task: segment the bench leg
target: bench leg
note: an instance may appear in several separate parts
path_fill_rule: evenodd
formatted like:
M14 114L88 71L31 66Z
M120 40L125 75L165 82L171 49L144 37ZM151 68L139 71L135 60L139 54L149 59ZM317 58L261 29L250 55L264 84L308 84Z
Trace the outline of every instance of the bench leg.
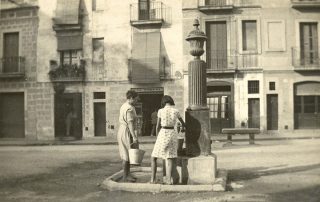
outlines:
M250 139L249 140L249 144L256 144L254 143L255 139L255 134L249 134Z
M227 136L227 143L232 144L232 136L233 135L229 134Z

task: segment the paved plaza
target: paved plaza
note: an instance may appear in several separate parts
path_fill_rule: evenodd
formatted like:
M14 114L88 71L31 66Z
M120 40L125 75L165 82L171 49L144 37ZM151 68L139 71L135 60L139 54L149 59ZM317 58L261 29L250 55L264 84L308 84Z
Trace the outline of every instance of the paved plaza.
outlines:
M320 191L320 139L305 139L301 140L289 140L257 141L256 145L251 146L246 142L236 142L232 147L222 147L223 142L213 142L213 151L218 157L218 167L229 170L228 192L218 193L209 192L195 193L146 193L110 192L102 189L100 185L104 179L121 169L121 164L116 145L70 145L48 146L6 146L0 147L0 195L1 201L119 201L140 201L144 202L155 201L175 201L179 202L196 201L256 201L319 201ZM150 166L149 159L153 144L142 144L141 148L147 150L142 166Z

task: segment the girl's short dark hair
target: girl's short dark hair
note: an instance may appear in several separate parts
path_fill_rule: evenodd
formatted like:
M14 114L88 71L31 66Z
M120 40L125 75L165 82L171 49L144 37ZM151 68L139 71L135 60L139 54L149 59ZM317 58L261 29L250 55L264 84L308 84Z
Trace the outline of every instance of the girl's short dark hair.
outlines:
M128 99L132 98L136 98L138 95L138 93L133 90L128 90L126 94L126 98Z
M175 105L174 101L172 97L168 95L164 95L161 101L161 108L163 108L167 103L171 105Z

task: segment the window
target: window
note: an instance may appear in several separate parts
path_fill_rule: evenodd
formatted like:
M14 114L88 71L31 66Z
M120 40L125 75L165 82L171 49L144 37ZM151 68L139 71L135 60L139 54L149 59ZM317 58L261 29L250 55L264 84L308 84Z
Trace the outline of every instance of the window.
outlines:
M62 50L64 51L60 51L60 64L68 65L77 64L78 64L78 51L76 50Z
M2 71L7 73L10 72L18 72L19 70L19 33L17 32L13 32L15 33L4 33L3 38L3 56L2 60L3 64Z
M106 0L92 0L92 11L100 11L104 10L104 1Z
M105 92L94 92L94 99L105 99Z
M257 24L256 20L245 20L243 21L242 22L242 47L243 51L257 51Z
M92 56L92 62L96 64L103 64L104 62L104 38L93 38L92 41L92 51L93 49Z
M92 0L92 11L96 11L96 1L98 0Z
M315 113L316 111L316 105L315 98L317 97L313 96L304 96L304 113Z
M269 82L269 90L275 90L275 82Z
M302 104L301 99L302 101L302 96L295 96L294 101L294 113L301 113L302 112L301 107Z
M248 93L251 94L255 94L259 93L259 81L257 80L251 80L253 81L248 81Z
M217 97L209 97L211 98L207 98L207 103L209 110L209 117L212 118L218 118L218 114L219 98Z

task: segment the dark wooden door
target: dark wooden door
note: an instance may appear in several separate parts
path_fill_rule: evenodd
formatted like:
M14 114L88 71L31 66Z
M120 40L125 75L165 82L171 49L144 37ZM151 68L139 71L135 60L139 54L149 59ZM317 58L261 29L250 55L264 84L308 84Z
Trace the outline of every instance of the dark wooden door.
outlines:
M94 135L97 136L106 136L106 104L103 102L99 103L94 103Z
M271 95L267 95L267 130L278 130L278 95L274 94L269 94Z
M209 22L206 24L206 28L208 39L206 46L207 46L206 51L208 68L210 69L219 70L223 70L227 68L228 61L227 60L227 29L226 22L224 21L219 21L215 22Z
M260 102L259 98L249 98L248 101L248 127L251 128L260 128Z
M3 72L7 73L10 72L18 72L19 68L19 57L18 59L19 53L19 33L5 33L4 36L3 58L4 62L3 67Z
M25 136L24 112L24 93L1 93L0 96L0 137L3 138L24 138Z
M300 46L301 54L300 52L301 61L301 65L315 65L319 64L318 42L318 40L317 23L301 23L300 26Z

